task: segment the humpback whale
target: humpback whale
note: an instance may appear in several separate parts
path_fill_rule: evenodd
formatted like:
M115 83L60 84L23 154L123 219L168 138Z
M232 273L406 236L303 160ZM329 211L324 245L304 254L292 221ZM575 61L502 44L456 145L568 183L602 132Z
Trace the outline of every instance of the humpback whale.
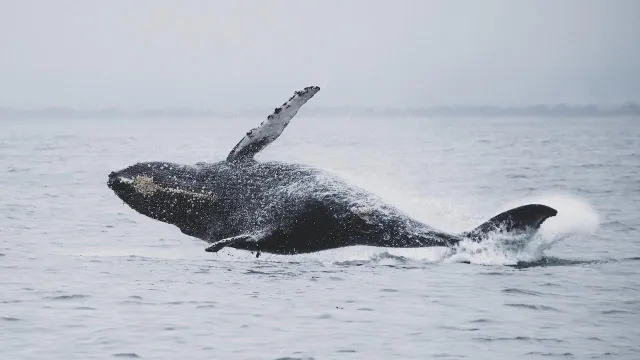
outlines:
M295 92L291 98L275 110L257 127L247 132L223 161L190 165L156 161L138 163L109 174L107 185L125 203L140 214L175 226L184 234L206 241L210 245L204 250L215 253L226 247L250 251L259 256L261 252L285 255L300 254L357 245L404 248L431 247L453 247L465 239L481 242L494 232L533 235L546 219L557 214L556 209L540 204L524 205L499 214L469 231L455 234L438 230L413 218L370 192L353 185L326 171L305 165L273 161L257 161L254 156L278 138L299 109L321 89L316 86L311 86Z

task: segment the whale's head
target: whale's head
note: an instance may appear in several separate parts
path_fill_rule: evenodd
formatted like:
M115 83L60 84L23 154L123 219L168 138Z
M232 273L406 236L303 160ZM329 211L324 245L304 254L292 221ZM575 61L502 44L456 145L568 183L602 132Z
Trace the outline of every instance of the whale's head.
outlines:
M216 196L211 191L197 186L198 172L196 167L162 162L147 162L136 164L119 171L110 172L107 185L124 202L139 213L160 221L178 226L182 232L191 236L200 237L205 236L207 229L207 214L216 201Z

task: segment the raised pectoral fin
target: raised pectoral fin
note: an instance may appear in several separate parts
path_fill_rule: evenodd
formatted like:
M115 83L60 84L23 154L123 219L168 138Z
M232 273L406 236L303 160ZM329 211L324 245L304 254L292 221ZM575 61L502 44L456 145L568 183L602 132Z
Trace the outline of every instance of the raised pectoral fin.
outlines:
M241 161L254 158L252 157L280 136L284 129L302 106L321 89L316 86L311 86L295 92L293 96L280 107L276 108L271 115L257 127L249 131L246 135L234 148L228 155L227 160L231 162Z

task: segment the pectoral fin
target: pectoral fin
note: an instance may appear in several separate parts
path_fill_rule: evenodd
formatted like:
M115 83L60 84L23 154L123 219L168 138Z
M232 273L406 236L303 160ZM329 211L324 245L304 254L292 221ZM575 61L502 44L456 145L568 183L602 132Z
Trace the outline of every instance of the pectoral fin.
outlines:
M217 252L225 247L229 246L236 243L244 241L258 241L255 237L251 235L241 235L233 237L227 238L215 242L204 250L207 252Z
M290 121L297 113L302 106L321 89L316 86L310 86L295 92L293 96L280 107L275 108L274 112L264 121L257 127L249 131L233 149L227 156L227 161L232 162L237 162L252 159L259 152L280 136Z

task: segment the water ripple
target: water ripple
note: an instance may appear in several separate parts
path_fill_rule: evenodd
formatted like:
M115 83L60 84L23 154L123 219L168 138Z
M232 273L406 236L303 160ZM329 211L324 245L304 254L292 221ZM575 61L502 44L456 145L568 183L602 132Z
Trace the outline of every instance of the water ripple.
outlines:
M559 312L561 311L551 306L541 305L521 304L520 303L514 304L513 304L508 303L503 305L507 306L512 307L530 309L535 310L550 311L554 311Z
M541 296L545 294L529 290L518 289L514 288L507 288L502 290L503 293L515 295L522 295Z
M485 342L504 341L514 341L535 342L547 342L564 343L564 341L560 339L550 338L538 338L523 336L518 336L514 337L480 337L473 339Z
M50 296L44 298L51 300L71 300L88 298L88 295L77 294L74 294L70 295Z
M114 356L112 357L127 358L140 358L142 357L135 353L117 353L112 355Z

